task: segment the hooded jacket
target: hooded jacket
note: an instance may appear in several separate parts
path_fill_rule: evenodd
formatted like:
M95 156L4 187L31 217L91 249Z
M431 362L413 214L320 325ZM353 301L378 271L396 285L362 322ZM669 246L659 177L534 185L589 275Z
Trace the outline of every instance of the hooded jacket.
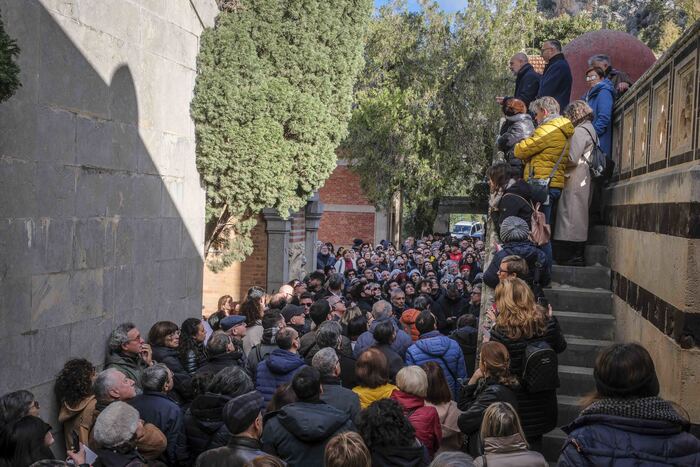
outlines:
M599 139L600 148L604 151L608 158L612 158L611 148L612 142L612 118L615 95L615 90L612 83L607 79L603 79L585 94L583 98L593 110L594 119L593 126Z
M498 273L502 259L510 255L517 255L523 258L527 263L529 272L527 277L523 278L532 289L534 280L534 275L538 263L540 271L539 284L542 288L550 284L550 267L545 253L531 242L527 241L504 243L500 251L495 254L489 266L483 275L483 282L490 287L495 289L499 282Z
M570 120L561 116L555 116L546 120L538 126L533 135L519 142L514 149L514 155L525 163L524 172L524 180L528 180L530 176L530 171L534 170L534 179L547 179L561 156L561 161L549 184L551 188L563 188L565 183L566 153L568 146L568 139L574 134L574 127Z
M348 431L354 431L354 426L348 414L319 400L315 402L295 402L284 407L279 411L272 414L266 421L262 438L263 447L266 452L277 456L284 460L289 467L302 466L320 466L324 464L324 452L327 442L337 433Z
M440 365L443 371L453 395L453 399L457 400L462 381L468 377L463 354L457 342L447 337L440 334L439 331L435 330L422 335L418 341L410 347L406 353L406 364L420 366L429 361L434 361Z
M655 397L635 399L605 399L596 402L584 410L580 416L562 430L568 435L566 443L560 455L558 465L564 467L597 465L595 466L646 467L663 465L694 466L700 465L700 440L688 432L689 424L675 413L675 409L665 400Z
M105 361L105 369L115 368L129 378L133 380L137 388L141 389L141 384L140 380L142 371L148 366L139 355L133 356L119 352L111 352L107 354Z
M391 320L392 324L397 329L396 337L391 346L403 359L407 350L411 346L412 342L411 337L398 327L392 316L383 318L375 319L370 326L369 330L363 333L358 338L354 350L354 356L357 358L363 351L372 346L376 345L376 341L373 336L373 332L378 323L387 320Z
M502 223L507 217L514 216L521 218L531 227L531 217L533 212L531 204L531 187L522 179L515 180L511 179L498 203L495 215L495 220L496 234L500 236L500 227Z
M95 410L96 400L94 395L90 395L82 400L74 406L70 406L65 402L61 405L57 420L63 425L65 443L67 450L72 448L72 441L71 434L74 430L78 435L80 442L86 445L88 444L89 434L92 427L93 419L93 411Z
M237 366L244 368L243 363L243 354L239 351L233 351L231 352L226 352L222 354L214 355L210 356L205 364L196 371L196 374L210 373L215 374L226 367Z
M301 367L305 365L304 361L298 354L278 348L270 353L268 358L260 362L257 367L255 387L262 394L264 402L261 410L269 403L276 390L279 385L291 382L294 375Z
M442 438L442 432L440 420L436 408L430 406L426 406L423 398L409 394L397 389L392 394L391 398L400 404L404 413L415 430L416 436L428 450L430 456L432 457L439 448Z
M420 314L419 310L413 308L409 308L401 314L400 322L402 326L404 331L409 334L413 342L418 341L420 334L415 325L415 321Z
M206 393L196 397L185 414L185 430L190 451L191 457L195 458L200 454L205 451L226 445L230 437L230 434L222 418L223 407L231 398L225 395L210 393Z
M489 437L484 440L484 445L485 455L475 458L474 463L475 467L509 467L513 466L524 467L549 467L543 455L537 452L528 450L526 445L520 434L514 434L514 435L502 437Z

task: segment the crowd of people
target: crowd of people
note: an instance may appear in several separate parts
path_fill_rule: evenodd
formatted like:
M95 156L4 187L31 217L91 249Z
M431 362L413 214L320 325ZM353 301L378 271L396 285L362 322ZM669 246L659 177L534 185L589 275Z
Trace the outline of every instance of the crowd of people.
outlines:
M591 176L587 156L596 144L609 153L610 112L614 95L624 91L630 82L603 56L593 56L586 78L591 88L585 99L568 103L572 77L558 41L546 41L541 54L549 64L540 78L523 54L516 54L509 63L517 78L515 97L499 98L508 121L498 141L507 159L488 168L491 214L500 241L487 268L484 241L434 234L395 245L387 241L373 245L358 239L348 248L319 244L315 271L272 292L253 286L239 303L227 294L219 299L217 310L205 317L153 323L146 335L134 323L119 324L110 334L103 368L81 357L68 360L56 378L55 392L68 462L81 467L193 466L235 467L320 466L332 467L435 466L548 466L541 452L542 436L557 426L558 354L566 350L566 339L544 296L554 258L546 231L558 199L559 213L553 239L573 243L570 264L580 264L587 231ZM602 350L593 370L596 390L582 401L581 415L564 429L568 436L558 461L561 466L608 465L699 465L700 441L689 433L689 420L683 409L659 397L659 385L651 356L641 345L620 343ZM0 467L67 465L54 457L52 427L41 418L39 400L23 389L0 397ZM483 285L496 289L494 304L481 313ZM541 217L532 190L545 192Z

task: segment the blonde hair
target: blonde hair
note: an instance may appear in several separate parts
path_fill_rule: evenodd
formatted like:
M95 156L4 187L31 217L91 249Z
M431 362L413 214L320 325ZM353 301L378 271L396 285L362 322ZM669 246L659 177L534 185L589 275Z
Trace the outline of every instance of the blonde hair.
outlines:
M325 448L324 457L324 466L329 467L371 467L371 457L369 451L362 438L358 433L352 432L343 432L330 439Z
M343 315L340 320L341 324L348 325L351 320L358 316L362 316L364 314L358 306L353 306L346 309L346 311Z
M427 374L425 372L420 366L412 365L403 368L396 374L396 384L400 390L406 393L420 397L425 398L427 394L428 384Z
M576 126L586 121L593 121L593 111L590 107L585 101L581 100L577 100L572 102L565 108L563 112L563 116L567 118Z
M536 113L542 110L546 110L549 115L558 115L561 109L557 100L552 97L548 96L544 96L530 103L529 108L532 113Z
M519 417L512 405L506 402L495 402L490 405L484 413L480 431L480 435L482 442L487 438L494 437L505 437L519 434L526 445L529 448Z
M541 335L545 332L547 323L544 314L535 301L534 295L527 283L518 278L510 278L500 283L495 290L495 301L498 312L496 319L496 327L502 329L508 338L515 340L525 337L529 339L536 335Z

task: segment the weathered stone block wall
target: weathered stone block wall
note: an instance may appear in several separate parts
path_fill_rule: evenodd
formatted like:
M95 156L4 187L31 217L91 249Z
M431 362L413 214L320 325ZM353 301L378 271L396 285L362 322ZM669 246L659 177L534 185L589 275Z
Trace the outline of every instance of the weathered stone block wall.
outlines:
M202 27L211 26L218 11L214 0L173 1L165 0L0 0L0 8L6 31L19 42L22 87L14 97L0 106L0 393L25 387L37 393L45 418L55 414L51 380L69 357L84 357L102 365L107 334L120 322L135 321L145 335L153 321L168 319L179 323L186 317L200 315L202 296L202 262L204 195L196 168L194 132L189 108L196 72L196 58Z
M694 423L700 422L700 401L697 390L700 379L700 230L700 138L698 111L700 47L700 23L696 23L635 85L616 106L614 119L613 152L616 168L612 184L606 189L605 236L610 252L617 340L641 342L653 355L659 377L663 396L681 404L688 410Z

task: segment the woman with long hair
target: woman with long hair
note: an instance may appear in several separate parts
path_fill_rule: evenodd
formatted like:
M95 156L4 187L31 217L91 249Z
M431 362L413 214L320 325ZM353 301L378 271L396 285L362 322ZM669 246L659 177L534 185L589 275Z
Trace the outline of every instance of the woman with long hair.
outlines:
M479 467L508 467L512 466L525 467L549 467L543 455L534 451L530 451L517 412L512 405L506 402L497 402L490 405L484 413L480 431L480 437L482 441L484 454L474 460L474 466Z
M436 361L430 361L422 365L427 377L428 385L425 400L425 405L435 407L441 425L442 435L439 452L441 451L460 450L464 438L458 426L458 419L461 413L456 402L452 398L451 391L441 366Z
M232 314L236 314L236 308L238 307L238 303L233 301L232 295L224 295L219 298L217 305L217 311L211 314L207 319L207 321L213 332L220 329L220 320Z
M207 357L204 342L206 337L206 333L202 321L196 318L188 318L183 322L181 327L180 342L178 350L180 360L187 373L192 376L195 374L196 370L206 363Z
M44 460L53 460L54 456L50 448L54 442L54 438L51 432L51 426L36 416L28 415L6 427L0 442L0 467L28 467L36 462ZM68 451L68 457L77 465L85 463L85 451L81 448L79 452Z
M507 349L510 357L509 371L521 384L521 389L516 393L524 431L530 444L540 443L543 434L553 429L556 425L558 410L557 397L555 388L533 392L521 383L524 374L526 349L531 344L547 346L557 353L563 352L566 348L566 342L561 332L557 319L551 313L535 303L534 295L527 283L518 278L511 278L500 283L496 289L496 304L497 312L494 325L490 333L491 340L502 343Z
M246 318L246 333L242 340L242 345L244 354L247 355L253 347L259 344L262 340L263 330L262 323L262 319L265 309L263 300L251 298L242 303L240 310L240 314Z
M514 389L518 388L517 380L510 373L510 359L508 351L504 345L498 342L485 342L481 348L479 366L465 386L463 385L459 408L465 412L459 416L458 423L460 430L468 437L469 453L473 456L481 455L481 442L479 438L479 431L485 411L492 404L496 402L507 402L517 408L518 404Z
M90 361L80 358L68 360L57 376L54 389L59 407L58 421L63 425L65 446L69 452L73 447L72 432L76 433L81 443L87 445L89 435L94 419L93 414L96 402L92 386L96 373L96 369Z
M681 407L658 397L660 388L653 361L648 351L637 343L616 343L602 350L597 357L593 374L596 390L582 401L583 410L574 421L563 429L568 436L558 462L558 466L617 465L655 465L700 465L700 441L688 432L690 424L687 414Z

